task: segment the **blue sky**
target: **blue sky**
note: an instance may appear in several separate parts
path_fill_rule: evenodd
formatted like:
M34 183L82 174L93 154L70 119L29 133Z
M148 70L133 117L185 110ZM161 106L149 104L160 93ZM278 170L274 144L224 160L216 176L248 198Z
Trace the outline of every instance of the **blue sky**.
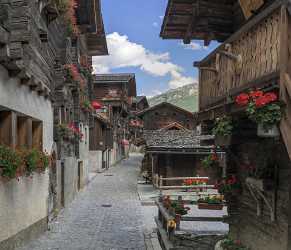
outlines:
M124 0L120 1L112 0L102 0L102 10L110 56L104 57L95 57L93 61L96 73L136 73L138 95L142 94L151 96L167 90L173 88L197 81L197 70L192 67L193 61L199 61L209 53L217 44L213 43L206 49L201 41L193 41L191 46L182 45L181 40L162 40L159 35L168 0L149 0L145 1L135 0Z

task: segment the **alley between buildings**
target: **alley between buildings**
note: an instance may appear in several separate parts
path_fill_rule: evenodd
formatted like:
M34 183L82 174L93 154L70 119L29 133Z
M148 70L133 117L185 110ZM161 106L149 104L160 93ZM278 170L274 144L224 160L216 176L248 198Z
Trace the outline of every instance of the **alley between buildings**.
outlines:
M58 217L50 226L50 230L37 240L33 242L20 250L119 250L124 249L141 250L146 249L144 241L143 230L146 222L143 220L141 203L139 200L137 192L137 179L139 172L140 162L142 159L142 155L133 155L127 160L125 160L108 171L97 175L92 181L65 210L61 212Z

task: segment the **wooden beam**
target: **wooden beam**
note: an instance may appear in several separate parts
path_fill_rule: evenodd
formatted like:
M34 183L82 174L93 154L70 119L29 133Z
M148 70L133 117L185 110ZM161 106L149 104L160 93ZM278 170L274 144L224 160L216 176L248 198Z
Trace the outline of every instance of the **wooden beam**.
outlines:
M0 35L1 33L0 38L0 44L7 44L9 40L9 34L1 25L0 28Z
M199 14L200 0L197 0L197 2L192 4L192 14L189 25L188 25L186 33L183 41L185 45L186 44L190 44L191 42L192 34L193 30L197 24L198 18L199 18Z
M284 0L280 0L276 1L271 5L259 14L255 16L241 28L230 37L222 44L212 52L209 55L199 62L200 66L206 63L220 50L224 49L225 44L230 43L239 39L242 35L250 30L257 25L263 20L276 10L281 6Z
M17 135L16 132L16 116L15 112L9 111L1 111L0 114L0 144L6 145L15 148L16 144Z

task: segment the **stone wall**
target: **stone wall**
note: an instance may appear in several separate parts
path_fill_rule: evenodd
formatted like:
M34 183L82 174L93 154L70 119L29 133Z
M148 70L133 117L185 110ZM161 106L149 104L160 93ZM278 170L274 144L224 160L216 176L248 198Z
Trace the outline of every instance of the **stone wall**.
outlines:
M89 154L89 170L90 172L95 173L101 171L102 167L102 151L90 151Z

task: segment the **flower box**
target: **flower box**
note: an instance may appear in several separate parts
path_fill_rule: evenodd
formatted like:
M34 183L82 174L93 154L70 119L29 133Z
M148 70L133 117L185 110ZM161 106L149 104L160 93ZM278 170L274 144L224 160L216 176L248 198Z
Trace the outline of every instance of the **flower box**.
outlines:
M259 137L268 138L272 138L279 137L280 135L279 129L278 129L277 125L274 125L266 128L262 125L264 124L258 124L257 130L257 134Z
M212 204L200 202L198 202L198 209L207 210L222 210L223 208L223 204Z
M232 137L231 135L222 136L220 135L216 135L215 138L215 144L216 146L227 147L231 145Z

